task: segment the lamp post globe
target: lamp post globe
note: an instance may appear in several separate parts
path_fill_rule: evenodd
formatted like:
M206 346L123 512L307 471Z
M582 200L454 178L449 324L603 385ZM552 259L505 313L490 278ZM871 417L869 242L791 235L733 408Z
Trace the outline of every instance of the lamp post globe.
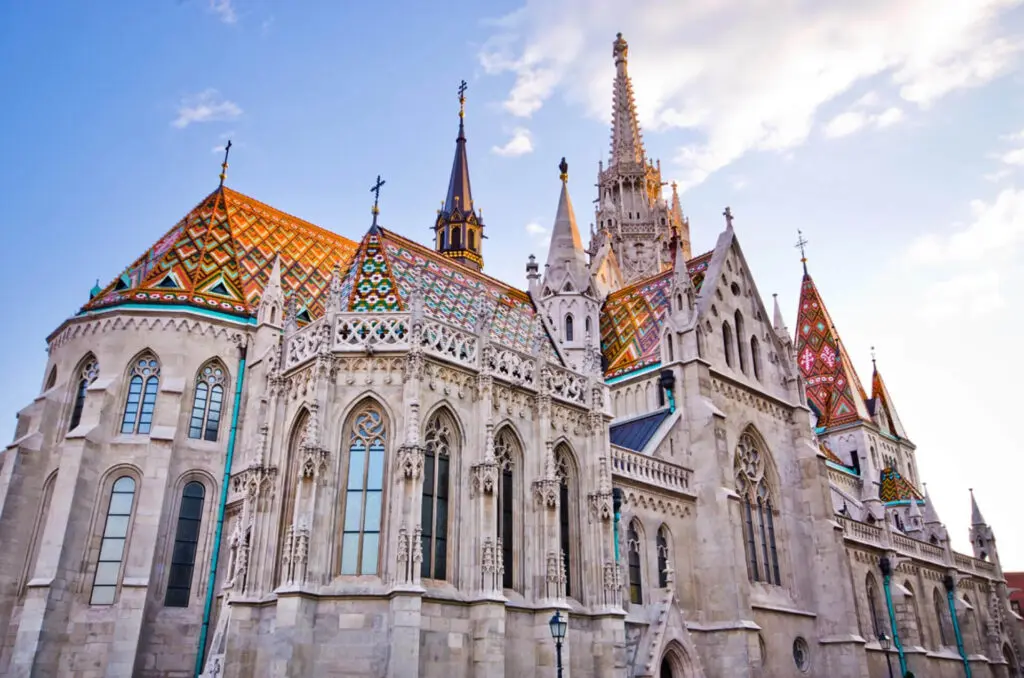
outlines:
M562 668L562 646L567 630L568 622L566 618L561 615L560 611L556 611L549 621L549 628L556 647L556 657L557 677L562 678L563 673Z
M879 645L885 654L890 678L893 678L893 671L889 651L892 645L890 637L883 632L878 635Z

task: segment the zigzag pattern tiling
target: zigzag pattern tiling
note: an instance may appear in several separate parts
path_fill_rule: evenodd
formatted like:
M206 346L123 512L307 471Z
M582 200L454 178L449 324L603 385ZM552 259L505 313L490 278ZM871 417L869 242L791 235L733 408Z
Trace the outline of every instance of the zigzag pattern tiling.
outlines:
M296 296L297 308L313 318L323 314L331 275L335 267L346 269L355 252L356 242L279 211L231 189L222 187L211 193L127 269L84 306L83 312L125 303L189 305L242 316L253 314L267 283L275 254L281 254L282 286L286 296Z
M882 501L886 503L898 501L920 500L924 499L920 492L896 470L891 468L885 468L881 473L881 483L879 491L879 496Z
M827 310L810 276L805 274L801 291L796 330L796 350L797 362L805 380L807 397L820 414L818 426L835 426L858 420L870 420L865 403L867 397L844 347L840 343Z
M617 377L660 362L660 337L665 318L670 308L668 296L673 272L669 270L626 287L609 295L602 310L600 323L602 352L607 362L606 378ZM709 252L687 261L687 270L695 288L699 293L713 252Z

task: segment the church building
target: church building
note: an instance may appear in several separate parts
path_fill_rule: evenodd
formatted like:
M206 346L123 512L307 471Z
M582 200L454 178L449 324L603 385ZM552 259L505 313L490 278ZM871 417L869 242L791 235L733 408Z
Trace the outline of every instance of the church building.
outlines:
M1020 678L1024 640L1000 564L995 537L972 495L971 555L955 552L917 469L916 451L877 365L865 390L804 259L799 306L791 333L777 302L768 308L745 257L732 212L726 207L713 250L691 252L691 227L674 184L666 198L660 164L647 155L628 71L628 46L621 34L613 41L612 146L598 173L593 221L585 247L570 195L566 159L551 173L551 239L545 263L529 258L524 290L487 275L486 227L471 188L463 87L450 183L427 246L381 224L375 203L370 226L357 242L274 208L225 185L226 156L220 184L47 338L48 356L39 394L18 413L16 437L0 457L0 676L516 678L575 678L867 678L895 671L931 678ZM566 622L564 642L552 640L552 618Z

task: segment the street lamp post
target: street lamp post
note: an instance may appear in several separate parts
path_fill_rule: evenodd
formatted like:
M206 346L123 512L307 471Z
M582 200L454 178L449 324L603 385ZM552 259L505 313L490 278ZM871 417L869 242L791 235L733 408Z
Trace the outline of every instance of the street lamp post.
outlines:
M879 560L879 567L883 577L883 587L885 594L887 609L889 617L893 643L897 651L900 667L901 676L905 676L907 672L907 665L898 633L894 610L892 601L891 588L892 563L888 556L882 556Z
M549 621L549 626L552 637L555 641L556 653L557 678L562 678L563 674L562 669L562 646L567 630L567 619L561 616L560 611L556 611Z
M888 654L891 647L891 639L884 633L879 633L878 640L880 645L885 655L887 663L889 675L889 678L894 678L890 655Z

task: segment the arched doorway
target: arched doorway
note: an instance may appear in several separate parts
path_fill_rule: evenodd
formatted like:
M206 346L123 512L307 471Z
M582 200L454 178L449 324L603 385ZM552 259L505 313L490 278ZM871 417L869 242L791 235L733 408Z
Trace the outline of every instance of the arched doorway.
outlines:
M673 673L671 664L670 660L668 656L663 658L659 674L659 678L675 678Z
M663 654L659 669L657 674L658 678L695 678L699 675L695 670L689 655L678 641L673 640L669 643Z

